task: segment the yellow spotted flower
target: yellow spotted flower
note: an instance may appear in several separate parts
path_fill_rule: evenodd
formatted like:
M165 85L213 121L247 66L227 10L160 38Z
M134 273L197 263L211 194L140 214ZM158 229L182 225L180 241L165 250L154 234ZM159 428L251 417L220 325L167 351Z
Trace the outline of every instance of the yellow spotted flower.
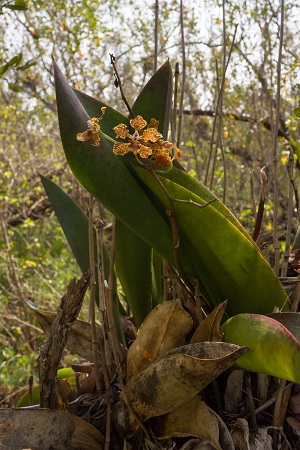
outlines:
M162 137L156 128L147 128L141 133L139 132L146 127L147 123L142 116L138 115L138 116L130 120L130 126L134 129L134 133L130 134L128 129L125 124L121 124L117 125L114 129L117 138L125 139L128 138L129 142L125 144L119 143L114 144L113 150L115 154L122 155L131 152L138 155L142 158L147 158L152 155L152 149L150 144L155 142Z
M101 113L102 111L101 117L97 118L91 118L91 119L87 121L88 128L87 130L77 134L76 139L79 141L86 142L84 141L92 140L92 146L99 146L100 144L100 127L99 122L103 117L105 113L106 107L101 107Z

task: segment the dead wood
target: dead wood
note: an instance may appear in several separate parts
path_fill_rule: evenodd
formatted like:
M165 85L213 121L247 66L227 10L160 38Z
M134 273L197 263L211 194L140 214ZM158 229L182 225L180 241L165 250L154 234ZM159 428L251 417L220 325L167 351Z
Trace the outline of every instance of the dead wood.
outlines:
M78 316L88 286L90 275L89 273L85 273L78 282L74 277L68 285L67 292L62 298L61 302L58 308L56 316L53 322L49 339L40 349L39 362L40 398L40 406L43 408L57 409L58 405L58 387L56 377L63 351L67 342L71 327Z

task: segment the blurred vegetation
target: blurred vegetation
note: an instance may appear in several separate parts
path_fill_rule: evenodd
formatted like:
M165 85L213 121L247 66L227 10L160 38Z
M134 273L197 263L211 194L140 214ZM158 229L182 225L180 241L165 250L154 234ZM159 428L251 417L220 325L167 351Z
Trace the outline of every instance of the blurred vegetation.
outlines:
M62 2L32 0L25 2L8 2L13 8L4 7L7 2L1 2L0 29L0 211L1 217L0 240L0 386L0 400L27 383L28 378L36 369L36 352L42 341L38 326L25 304L26 299L32 299L38 306L54 310L70 279L80 273L39 180L39 172L57 183L87 211L87 196L69 172L62 151L56 114L51 59L53 53L71 85L90 95L103 100L124 113L125 109L114 81L109 54L115 55L127 98L131 102L153 72L154 40L154 2L125 0L121 4L115 0L74 2L70 0ZM186 3L184 10L186 73L183 122L180 144L183 165L192 174L196 174L201 181L205 181L217 96L216 81L222 74L224 24L228 52L238 25L235 41L225 81L221 135L226 162L226 203L251 233L254 227L256 206L261 192L260 171L264 166L267 176L267 197L262 232L271 232L273 225L272 136L276 87L276 62L278 50L279 7L266 0L245 2L226 1L225 25L221 3L215 0L203 0L202 5ZM278 143L279 165L279 207L278 230L284 232L286 228L288 196L288 180L286 168L290 147L294 150L296 184L299 177L299 123L292 111L299 106L299 70L300 52L298 43L300 6L291 1L286 1L284 55L282 67L281 110ZM180 33L179 0L159 1L158 48L159 65L169 58L174 71L177 61L180 68L179 83L182 78L182 47ZM218 196L223 197L224 169L221 152L213 147L216 163L214 171L208 172L207 183ZM297 211L295 211L293 234L297 225Z

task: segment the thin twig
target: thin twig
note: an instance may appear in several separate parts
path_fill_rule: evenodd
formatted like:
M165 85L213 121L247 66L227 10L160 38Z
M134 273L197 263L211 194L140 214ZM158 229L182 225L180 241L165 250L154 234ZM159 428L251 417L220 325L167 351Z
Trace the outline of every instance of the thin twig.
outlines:
M197 278L195 285L195 296L196 312L199 323L200 324L203 320L204 319L202 310L201 305L201 295L200 290L199 281Z
M280 105L281 95L280 91L281 87L281 74L282 54L284 31L284 0L281 0L280 23L280 35L278 55L277 68L277 81L276 104L276 115L274 127L273 132L273 165L274 187L274 202L273 229L273 233L274 247L275 257L274 270L277 275L279 275L279 266L280 250L277 225L278 219L279 195L278 172L278 156L277 152L278 136L279 121L280 115Z
M272 438L273 436L273 448L274 450L278 448L278 433L279 423L282 406L283 397L285 389L286 381L281 379L280 382L275 404L273 416L273 426L274 427Z
M33 404L33 378L32 374L29 378L28 382L29 398L29 406L32 406Z
M130 118L134 118L135 116L127 100L123 91L122 85L117 69L115 62L116 60L113 54L110 54L110 59L114 70L115 82L116 87L120 89L121 96L128 110Z
M178 121L177 140L177 147L180 147L181 141L182 124L183 116L183 106L185 90L186 72L186 62L185 43L184 32L183 9L183 2L184 1L180 0L180 26L181 40L182 62L182 77L181 90Z
M260 200L256 217L254 230L252 235L252 239L256 242L259 236L262 222L264 213L264 209L266 194L267 179L266 174L264 170L264 166L260 171L261 181L261 193Z
M25 304L25 299L22 288L19 276L17 270L15 260L12 252L12 248L10 242L9 237L2 212L0 212L0 220L2 232L4 237L4 241L6 246L6 250L9 258L10 266L15 284L15 286L14 286L17 290L20 301L21 300L23 307ZM25 310L24 308L25 312L26 314L26 308Z
M22 324L26 326L31 328L39 333L43 333L43 330L40 328L26 321L22 320L16 316L15 315L5 314L0 314L0 318L8 319L13 320Z
M112 246L111 250L110 263L108 285L108 294L106 297L106 301L107 315L109 330L109 336L112 350L117 370L119 381L122 384L124 380L123 372L121 366L120 357L120 353L118 349L119 345L119 341L116 332L113 304L114 290L114 272L115 258L116 236L116 219L114 216L113 220L112 231Z
M293 199L293 195L294 191L292 181L290 181L294 179L294 153L291 147L287 164L287 170L289 178L289 187L288 200L287 223L286 239L285 246L284 257L282 265L281 274L282 278L287 276L289 255L290 257L291 242L292 224L294 204Z
M89 196L89 259L91 275L90 280L90 293L89 312L91 324L92 343L93 359L95 371L95 375L96 387L98 395L102 394L101 393L100 368L98 357L97 334L96 330L95 311L96 295L95 258L94 226L93 221L93 205L94 199L91 193Z
M159 0L155 0L155 21L154 40L155 47L154 50L154 65L153 72L155 73L157 70L158 50L158 31L159 13Z
M218 63L216 59L216 75L217 77L216 81L218 93L218 96L220 96L220 102L218 110L215 112L218 117L218 121L217 134L216 146L214 155L212 171L211 176L210 189L212 189L215 172L215 170L217 159L218 150L222 151L221 152L223 167L224 174L223 175L223 191L222 200L224 204L226 202L227 180L227 167L224 148L223 139L223 106L224 88L222 93L220 90L219 75ZM223 59L222 80L221 85L225 86L224 72L225 68L225 62ZM224 55L226 55L226 41L224 41L223 47L225 47ZM224 18L225 21L225 15Z
M218 112L221 99L221 92L223 91L225 82L225 77L228 67L233 49L237 31L237 24L235 27L232 43L228 54L228 58L226 63L225 70L223 76L219 94L217 100L216 108L216 112L214 116L214 120L213 124L212 135L209 154L207 167L206 170L205 180L204 184L207 184L210 169L210 165L212 157L213 146L217 120L218 116L217 112Z
M167 301L169 298L169 267L168 263L164 260L163 261L163 301Z
M214 175L216 166L218 149L218 143L219 133L218 133L216 141L216 143L213 160L212 168L211 170L210 189L212 189L214 179ZM221 104L221 93L220 86L219 73L218 62L216 58L215 61L216 82L217 92L217 99L219 99ZM215 128L219 129L220 122L219 117L219 106L216 110ZM211 139L211 145L213 149L213 143L215 131L214 129L213 132ZM208 162L210 163L210 159Z
M257 415L262 412L264 411L275 403L277 397L278 391L276 391L276 393L268 400L263 404L254 410L255 415ZM293 383L288 383L290 384L286 385L284 391L285 391L289 388L290 388L295 384ZM249 419L250 415L249 413L248 413L241 417L244 419Z
M223 107L224 91L224 87L221 94L221 98L219 110L219 123L218 138L218 142L217 146L221 149L221 153L223 165L223 194L222 199L224 204L226 203L227 183L227 167L225 154L223 140ZM226 59L226 46L227 42L226 33L226 19L225 4L225 0L222 0L222 8L223 30L223 47L222 70L222 83L225 88L225 81Z
M297 278L297 282L295 291L292 306L292 310L293 312L297 312L298 311L298 307L300 300L300 273Z
M257 215L256 206L255 192L254 188L253 171L251 171L250 176L250 189L251 193L252 207L252 211L254 219L256 220Z
M112 231L112 247L110 261L110 265L108 285L107 308L107 314L109 329L109 333L110 341L117 370L119 382L121 386L123 398L130 412L135 418L143 431L146 437L150 437L148 432L143 423L138 416L128 400L126 394L123 372L121 366L118 349L119 343L115 331L113 311L112 305L113 299L114 272L115 257L116 239L116 221L115 216L113 220Z
M103 229L102 212L101 205L99 205L99 217L96 223L97 258L98 280L99 313L101 325L102 334L103 338L103 345L101 354L102 356L102 365L103 375L106 391L108 392L110 388L110 377L108 367L111 367L111 350L108 344L108 339L107 335L108 325L106 320L105 289L104 271L103 254Z
M174 76L175 80L174 87L174 94L173 109L172 113L171 132L171 139L173 143L174 143L176 139L177 119L177 109L178 93L179 73L179 63L177 62L175 66L175 72Z
M111 398L109 398L107 405L106 416L106 420L105 439L105 443L104 450L109 450L110 448L110 444L111 438L110 440L111 421L111 415L112 411L113 399Z
M249 374L246 374L245 377L246 392L248 405L248 409L250 416L250 425L252 429L256 428L257 425L255 413L253 395L251 385L251 378Z

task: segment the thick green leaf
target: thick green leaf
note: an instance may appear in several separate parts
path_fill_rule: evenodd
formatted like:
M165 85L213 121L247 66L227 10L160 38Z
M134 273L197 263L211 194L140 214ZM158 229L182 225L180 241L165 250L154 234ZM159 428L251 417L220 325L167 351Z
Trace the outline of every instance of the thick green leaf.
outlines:
M163 261L159 254L154 250L153 252L152 263L152 309L156 306L163 301Z
M217 306L220 301L228 299L228 305L227 310L230 316L238 313L249 312L267 314L271 312L275 306L282 307L286 301L287 297L284 290L275 274L256 246L229 221L211 205L200 207L191 203L191 200L201 205L206 204L203 200L186 189L173 182L162 177L159 178L172 199L184 200L184 202L173 202L176 218L180 229L193 247L200 264L205 266L208 274L198 273L199 278L210 294L213 306ZM164 191L149 171L135 166L136 172L147 185L157 196L166 208L170 208L170 203ZM222 293L222 297L216 298L212 289L213 282ZM194 265L198 262L193 260Z
M59 187L55 183L49 179L40 175L41 180L51 203L60 223L71 248L73 254L82 272L86 272L90 269L89 252L89 222L87 216L77 204ZM109 276L110 259L105 245L103 242L103 255L104 275L107 280ZM115 307L115 317L118 334L121 342L125 341L120 327L118 309ZM114 299L114 304L119 305L118 295L115 286ZM96 283L98 286L98 271L96 263L95 265L95 275ZM95 253L95 258L97 253L96 234L94 231ZM96 288L96 303L99 304L99 290Z
M62 228L78 264L82 272L86 272L90 269L89 254L88 227L88 219L86 215L78 205L58 186L53 181L41 175L40 176L42 183Z
M132 108L135 114L143 116L148 123L152 117L159 121L159 130L166 140L168 133L172 95L172 70L168 60L154 75L145 86L137 98ZM129 119L125 116L102 102L79 91L74 89L75 94L90 117L99 117L101 114L101 107L106 107L106 111L101 123L101 128L103 132L113 138L115 138L115 134L112 128L121 123L125 123L129 127ZM128 159L125 156L124 160Z
M153 291L152 286L152 270L152 249L138 236L119 221L117 226L116 255L116 264L118 276L122 285L128 303L138 326L140 325L152 308L152 304L151 299ZM171 96L170 92L172 80L170 63L165 63L150 80L139 95L133 108L135 113L141 115L149 121L153 117L159 120L161 131L167 133L169 118ZM101 127L104 132L114 138L113 127L121 123L125 123L129 126L129 121L126 117L99 101L77 91L73 91L90 116L100 116L101 107L106 106L106 111L101 123ZM155 292L157 292L157 285L155 285Z
M120 281L125 294L126 300L132 312L137 326L141 324L152 308L152 248L140 238L125 225L121 222L117 220L116 231L116 265L117 275Z
M226 342L248 347L249 351L238 360L237 365L243 369L259 373L263 373L298 383L300 383L300 344L288 330L280 323L276 320L267 316L252 314L241 314L227 320L221 328Z
M164 65L159 68L142 90L135 102L132 109L135 115L141 115L148 123L153 118L159 121L159 130L165 139L167 139L169 126L172 97L172 68L168 60Z
M135 233L120 221L117 221L116 234L116 264L117 274L123 288L126 299L135 319L138 327L152 308L151 300L152 286L151 272L149 272L151 264L152 252L151 247ZM120 113L107 105L79 91L73 90L77 97L86 110L90 117L96 117L101 115L101 108L106 106L106 111L101 123L101 128L104 133L115 139L115 133L113 127L121 123L125 123L129 127L129 120Z
M186 172L175 167L170 171L159 175L170 180L176 183L195 194L206 202L213 200L216 200L210 205L214 208L233 224L243 234L252 242L253 242L251 238L245 229L237 219L225 205L202 183L197 179L193 177Z
M167 222L154 206L126 166L126 160L113 154L111 143L102 138L100 147L92 147L90 142L77 142L76 134L87 129L87 121L89 117L74 93L66 81L56 64L54 64L59 123L64 150L71 169L79 182L91 193L97 198L121 221L148 243L150 247L156 248L159 253L170 262L173 263L172 245L169 226Z
M77 90L73 89L73 91L83 107L90 117L97 117L101 116L101 108L105 106L106 110L101 122L101 130L110 137L115 139L115 133L113 129L116 126L121 123L125 123L129 127L129 119L121 113L102 102Z

